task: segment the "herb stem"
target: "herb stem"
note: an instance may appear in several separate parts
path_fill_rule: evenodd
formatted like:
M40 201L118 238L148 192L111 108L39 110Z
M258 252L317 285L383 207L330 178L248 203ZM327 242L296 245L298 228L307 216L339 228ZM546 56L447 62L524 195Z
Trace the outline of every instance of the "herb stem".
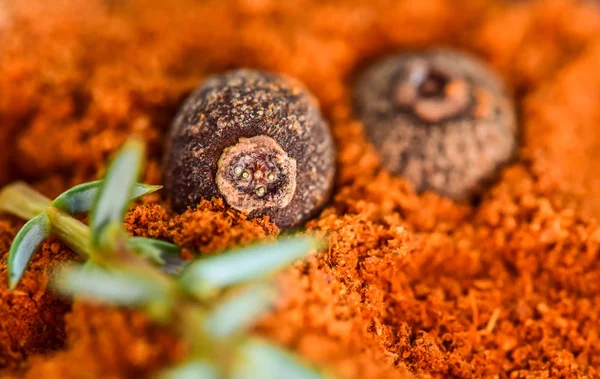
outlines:
M4 187L0 192L0 210L14 215L28 221L42 213L47 213L51 222L53 235L54 234L77 253L84 258L88 258L91 254L91 247L89 246L90 234L89 227L66 213L54 207L50 206L51 200L42 195L24 182L15 182Z
M0 210L15 215L28 221L40 214L44 212L49 205L51 200L42 195L24 182L15 182L4 187L0 192Z
M54 207L47 207L46 212L50 218L53 234L57 237L82 257L88 259L92 254L92 250L89 243L90 239L90 230L88 226L64 212Z

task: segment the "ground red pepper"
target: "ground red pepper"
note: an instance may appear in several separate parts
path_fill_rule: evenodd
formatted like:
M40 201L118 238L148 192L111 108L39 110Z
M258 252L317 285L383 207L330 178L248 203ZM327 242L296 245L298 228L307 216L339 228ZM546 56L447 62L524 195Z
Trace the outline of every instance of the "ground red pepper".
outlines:
M31 1L6 3L0 23L0 94L0 182L25 178L48 196L102 174L104 158L134 132L143 136L149 146L150 161L145 174L146 182L161 183L163 142L168 125L186 95L208 75L240 66L283 72L298 78L316 95L333 130L338 148L338 173L334 200L308 228L329 233L330 249L281 275L282 297L278 308L262 321L256 330L339 374L366 378L397 377L406 372L439 377L595 377L600 366L600 270L599 263L600 225L593 217L600 208L600 185L594 168L599 167L600 81L600 9L594 1L566 0L495 1L479 0L371 1L263 0L162 2L157 0L61 2ZM392 52L446 45L476 53L497 69L516 96L521 120L522 146L517 159L476 206L455 203L431 193L416 195L409 184L382 171L376 153L363 136L363 127L352 113L349 93L354 75L369 61ZM75 255L56 240L46 242L16 292L9 295L5 279L0 281L0 364L8 375L26 373L31 377L67 377L84 372L91 377L129 377L146 374L183 356L184 350L170 332L152 325L141 315L77 302L72 306L46 290L51 268ZM250 220L220 203L208 201L178 217L158 195L130 211L126 224L132 233L170 239L206 254L279 233L266 219ZM0 275L5 275L5 255L21 220L0 216Z

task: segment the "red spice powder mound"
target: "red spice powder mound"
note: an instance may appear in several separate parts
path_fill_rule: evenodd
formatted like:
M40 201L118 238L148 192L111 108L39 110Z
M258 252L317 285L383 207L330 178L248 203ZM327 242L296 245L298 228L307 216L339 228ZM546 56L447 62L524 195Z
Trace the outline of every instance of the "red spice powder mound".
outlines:
M195 209L189 209L181 215L175 214L156 204L152 204L135 208L126 217L126 227L132 234L172 241L185 249L199 253L218 253L230 248L240 245L246 245L259 239L264 240L279 233L279 229L265 218L260 218L248 220L247 216L226 207L222 199L214 199L210 201L203 200Z
M512 83L517 93L523 93L533 90L541 84L552 80L553 76L586 48L592 37L596 36L600 28L600 15L597 4L592 1L575 2L568 0L549 1L545 0L533 0L531 1L503 1L493 2L482 14L483 19L474 30L464 34L466 45L480 53Z
M596 99L600 98L600 76L595 69L600 61L600 38L598 38L575 60L562 69L555 78L527 97L525 103L525 129L524 137L528 153L531 157L536 172L547 173L549 179L554 183L574 202L576 207L586 214L592 216L597 215L600 210L600 178L597 174L600 161L600 127L600 111Z
M280 275L281 297L278 307L257 326L257 331L342 376L366 378L404 377L597 377L600 364L600 270L599 263L600 224L590 217L599 206L600 188L592 169L596 167L599 113L600 9L593 1L565 0L494 1L490 0L414 0L330 1L221 0L164 2L152 0L64 2L29 1L6 4L4 24L0 24L0 93L10 94L0 98L0 183L19 178L34 181L41 192L52 197L71 185L101 176L105 158L133 132L148 142L150 160L144 180L161 184L161 157L167 126L184 98L207 75L240 66L285 72L302 80L320 101L336 140L338 173L334 200L307 228L327 235L330 248ZM363 125L354 118L348 94L355 73L367 62L391 52L443 45L474 51L495 67L514 91L522 119L522 146L519 156L476 206L458 204L431 193L416 195L409 183L382 172L376 153L364 138ZM0 364L12 373L43 377L135 377L149 374L183 356L183 347L168 331L152 326L142 314L77 302L72 307L45 289L52 267L75 256L55 240L45 243L16 293L8 294L5 281L0 284ZM125 220L130 233L174 241L188 249L210 254L279 234L267 219L251 220L227 208L222 201L208 199L181 215L173 214L158 194L132 209ZM20 222L6 218L0 220L0 274L5 273L5 256Z
M597 346L600 270L598 259L600 228L577 217L571 209L560 210L552 203L550 194L523 167L515 166L505 171L502 183L494 189L472 216L449 225L436 217L436 209L405 209L399 201L392 205L400 212L426 212L434 221L433 230L415 231L402 218L350 211L347 203L362 202L363 209L378 208L387 200L375 196L357 201L339 196L321 219L311 223L309 227L330 232L330 250L300 265L282 279L285 296L278 310L261 325L260 330L317 362L336 366L338 372L351 377L381 377L359 360L348 359L348 354L375 356L378 369L404 367L420 375L484 377L504 372L520 377L577 377L581 375L597 375L598 351ZM370 189L395 188L385 174L366 186ZM314 346L338 346L323 352ZM283 319L288 328L277 327ZM343 216L337 214L337 209L344 209Z
M138 313L109 308L82 302L76 300L71 313L66 316L68 338L66 342L66 350L53 355L51 359L42 356L33 358L28 364L31 368L25 373L24 378L84 378L145 377L161 368L174 363L184 357L185 347L170 331L152 324L144 315Z
M64 314L71 309L71 304L63 301L51 292L47 290L50 278L48 270L60 263L72 259L75 255L63 247L61 243L52 239L42 245L41 249L32 260L30 268L24 276L18 288L11 293L8 288L7 273L5 256L9 249L13 238L22 223L14 220L2 217L0 221L0 250L2 254L2 260L0 264L0 274L5 280L0 280L0 367L9 367L14 368L30 354L35 353L45 353L61 347L66 336L65 329Z

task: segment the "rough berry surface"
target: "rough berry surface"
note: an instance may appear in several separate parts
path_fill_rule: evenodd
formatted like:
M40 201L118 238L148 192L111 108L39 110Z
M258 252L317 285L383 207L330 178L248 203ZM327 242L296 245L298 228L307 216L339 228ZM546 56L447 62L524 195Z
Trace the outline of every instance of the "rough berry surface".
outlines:
M238 70L208 78L185 102L173 123L165 158L165 182L166 192L175 210L182 211L199 203L201 199L222 198L233 208L253 216L269 216L280 228L291 228L299 226L317 213L327 201L331 191L334 174L334 147L328 126L321 115L316 101L301 84L292 79L275 74L250 70Z
M402 53L382 60L369 67L359 78L354 89L355 110L365 125L366 134L379 153L384 168L410 180L419 192L430 190L457 200L467 199L478 193L491 180L495 177L499 170L512 156L516 145L516 121L513 106L498 77L475 58L453 51L436 50L424 53Z

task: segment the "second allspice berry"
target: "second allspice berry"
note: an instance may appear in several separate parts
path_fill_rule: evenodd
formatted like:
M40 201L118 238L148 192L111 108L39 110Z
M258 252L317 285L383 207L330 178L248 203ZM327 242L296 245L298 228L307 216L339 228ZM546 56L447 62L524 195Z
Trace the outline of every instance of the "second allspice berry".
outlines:
M331 134L314 98L298 81L281 75L259 71L242 69L210 77L189 96L173 122L165 155L165 190L175 210L182 211L197 204L201 199L222 198L232 207L253 217L267 215L280 228L287 229L299 226L318 213L329 198L332 188L335 170L335 151Z
M478 194L496 175L498 171L512 156L517 144L517 131L514 107L499 78L481 62L475 58L458 52L447 50L434 50L420 53L403 53L384 58L366 69L359 77L353 90L354 109L360 120L364 123L366 135L379 153L383 167L392 173L405 177L412 182L418 192L431 190L456 200L467 200Z

